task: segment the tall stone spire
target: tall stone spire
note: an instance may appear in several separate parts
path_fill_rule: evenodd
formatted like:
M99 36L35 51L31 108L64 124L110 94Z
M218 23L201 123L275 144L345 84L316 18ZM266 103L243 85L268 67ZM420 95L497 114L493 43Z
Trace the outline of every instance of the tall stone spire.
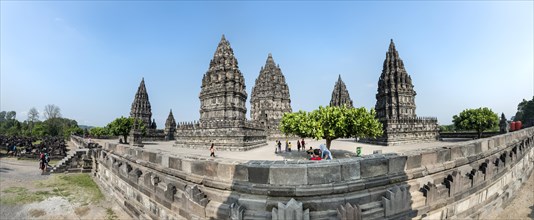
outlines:
M376 94L377 101L375 107L377 114L378 119L388 119L411 118L416 117L415 108L416 110L415 99L416 92L414 90L411 78L408 74L392 40L391 41L388 50L386 54L386 58L383 65L383 69L378 83L377 96Z
M251 119L259 122L266 128L272 130L278 130L278 125L284 113L288 112L292 112L289 89L284 76L279 66L274 61L271 54L269 52L265 66L261 67L259 75L255 82L255 86L252 88L251 101Z
M165 130L164 128L165 138L167 140L174 140L174 134L176 130L176 127L177 125L171 109L165 123Z
M246 111L246 102L247 96L244 78L239 69L237 60L229 43L223 34L217 47L213 58L210 62L208 71L204 74L202 82L201 91L199 96L201 104L200 111L200 121L225 121L232 120L245 121Z
M145 85L144 79L143 77L139 86L133 102L131 108L130 117L140 119L142 120L146 128L150 128L152 124L151 117L152 115L151 110L151 106L149 100L148 94Z
M353 103L351 99L348 91L345 84L342 80L340 75L339 74L338 80L335 85L332 93L332 97L330 102L330 106L341 106L345 105L347 107L351 108L353 107Z

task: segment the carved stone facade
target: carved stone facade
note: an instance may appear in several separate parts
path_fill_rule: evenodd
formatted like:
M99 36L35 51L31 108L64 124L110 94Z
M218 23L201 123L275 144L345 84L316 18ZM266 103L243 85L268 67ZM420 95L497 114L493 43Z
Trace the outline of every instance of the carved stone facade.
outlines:
M200 96L200 120L193 122L182 122L177 125L175 136L176 142L175 146L181 147L198 148L208 148L212 143L220 150L233 150L240 151L262 146L266 144L266 137L264 129L252 122L246 120L246 109L245 105L247 96L244 78L239 69L237 60L229 43L223 35L218 45L213 58L210 62L209 69L203 76Z
M279 124L283 114L292 112L289 89L284 76L279 66L275 64L271 54L269 53L265 66L261 68L259 76L256 80L255 85L252 89L251 100L251 120L256 122L262 126L266 131L267 135L272 138L278 138L283 136L279 129Z
M201 91L199 96L201 105L200 110L200 122L209 121L244 121L246 118L246 107L245 107L247 96L244 78L239 69L237 60L229 43L223 35L216 50L213 58L210 62L209 69L204 75L202 81Z
M174 133L176 132L176 128L177 124L176 123L171 109L170 111L167 120L166 119L164 134L165 132L165 140L174 140Z
M151 107L148 95L147 90L145 86L144 78L142 78L142 80L135 95L135 97L131 107L130 116L132 118L140 119L144 124L146 128L151 128L152 123L151 116L152 118Z
M417 117L416 112L415 97L416 93L413 86L411 78L408 74L392 40L391 41L383 66L383 70L379 79L377 92L375 109L379 120L383 125L383 136L376 139L364 140L366 142L384 145L396 145L406 143L429 141L437 140L438 136L438 130L437 119L433 117Z
M155 141L159 141L164 140L164 130L157 130L157 126L154 119L150 118L152 117L151 107L150 103L149 98L145 84L144 77L141 82L135 95L134 100L132 104L130 113L130 117L141 120L146 129L145 135L142 135L139 124L137 130L133 129L130 133L130 142L135 145L142 146L141 139L146 140Z
M335 85L332 93L332 97L330 102L330 106L342 106L344 105L351 108L353 107L353 102L351 99L345 84L342 80L340 75L339 74L338 80Z

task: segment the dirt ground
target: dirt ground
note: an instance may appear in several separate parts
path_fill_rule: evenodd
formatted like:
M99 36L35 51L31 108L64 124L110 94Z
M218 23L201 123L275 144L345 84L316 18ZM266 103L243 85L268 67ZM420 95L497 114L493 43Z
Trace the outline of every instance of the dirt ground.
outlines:
M0 159L0 219L105 219L133 219L114 202L109 198L105 197L97 202L91 201L83 202L77 201L70 196L66 195L62 195L62 190L57 187L43 187L43 182L52 181L55 175L41 175L41 171L38 168L38 161L26 160L18 160L15 158L8 158L4 157ZM89 193L79 189L77 193ZM75 194L74 197L83 197L83 195ZM41 201L36 201L36 198L45 198Z

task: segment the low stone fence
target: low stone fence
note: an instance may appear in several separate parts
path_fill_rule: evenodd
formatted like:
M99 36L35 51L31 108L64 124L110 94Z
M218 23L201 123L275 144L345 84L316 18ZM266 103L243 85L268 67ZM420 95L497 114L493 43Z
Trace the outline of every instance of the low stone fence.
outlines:
M124 208L134 216L143 219L338 219L424 219L485 218L484 214L507 201L531 174L534 167L534 127L489 138L459 143L451 146L414 151L403 154L374 155L364 158L351 158L328 161L252 161L202 157L175 157L125 145L109 144L93 151L94 164L93 169L99 184L117 199Z

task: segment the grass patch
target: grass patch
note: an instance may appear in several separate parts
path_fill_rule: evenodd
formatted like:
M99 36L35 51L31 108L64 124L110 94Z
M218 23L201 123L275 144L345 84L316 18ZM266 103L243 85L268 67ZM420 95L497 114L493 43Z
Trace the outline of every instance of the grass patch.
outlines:
M6 194L3 194L0 198L0 204L26 204L35 202L39 202L44 200L48 197L48 193L46 192L41 191L35 192L31 192L27 189L23 187L10 187L3 191Z
M67 198L69 201L73 201L88 204L95 202L101 201L104 197L100 190L96 184L91 177L87 174L60 174L53 176L54 178L44 181L39 185L46 187L51 187L54 194L58 194L63 197Z
M117 220L118 218L118 217L115 213L111 208L107 208L106 211L106 220Z
M49 179L42 181L37 181L35 184L36 188L33 192L23 187L11 187L4 190L2 195L0 198L0 204L25 204L42 201L48 198L56 196L62 197L72 202L77 202L85 204L89 204L101 201L104 197L97 185L88 174L60 174L49 177Z

